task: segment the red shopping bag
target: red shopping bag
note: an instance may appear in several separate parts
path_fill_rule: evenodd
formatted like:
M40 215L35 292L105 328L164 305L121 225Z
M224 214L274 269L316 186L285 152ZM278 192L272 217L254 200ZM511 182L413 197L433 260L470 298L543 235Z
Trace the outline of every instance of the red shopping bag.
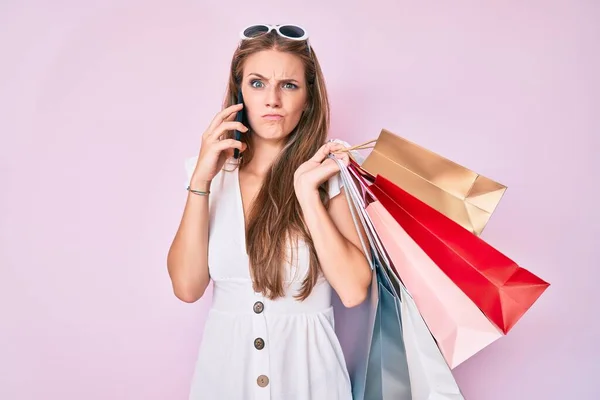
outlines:
M436 264L482 311L490 321L494 323L505 335L511 329L549 286L547 282L525 269L481 239L439 212L397 186L379 174L369 188L384 207ZM351 168L361 168L354 163Z

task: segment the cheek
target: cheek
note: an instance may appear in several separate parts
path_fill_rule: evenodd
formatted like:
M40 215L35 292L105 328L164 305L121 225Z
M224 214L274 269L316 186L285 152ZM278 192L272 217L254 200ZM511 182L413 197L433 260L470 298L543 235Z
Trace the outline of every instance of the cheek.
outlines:
M244 102L244 104L246 115L248 122L253 123L259 121L262 114L260 112L261 108L260 108L259 104L256 103L256 99L254 98L246 99L245 97Z
M292 130L300 121L302 117L305 106L305 102L302 98L302 100L297 100L292 103L288 109L289 111L287 123L286 130Z
M295 126L296 125L298 124L302 116L302 114L303 110L301 108L297 110L292 114L291 114L289 120L288 118L288 123Z
M306 103L306 101L304 97L303 98L295 101L292 106L293 114L295 116L299 118L302 114L304 110Z

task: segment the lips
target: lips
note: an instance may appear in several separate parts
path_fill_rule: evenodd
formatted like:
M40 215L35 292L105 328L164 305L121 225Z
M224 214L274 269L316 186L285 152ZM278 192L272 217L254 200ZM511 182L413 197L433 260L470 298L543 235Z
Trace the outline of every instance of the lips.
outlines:
M277 120L279 120L283 118L283 116L279 114L266 114L262 116L264 119L276 121Z

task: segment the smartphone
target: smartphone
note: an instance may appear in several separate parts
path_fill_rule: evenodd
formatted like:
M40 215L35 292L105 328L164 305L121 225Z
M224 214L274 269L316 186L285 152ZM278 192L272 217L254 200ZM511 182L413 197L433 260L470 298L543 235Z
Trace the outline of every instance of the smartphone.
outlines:
M245 105L244 108L243 108L237 112L236 118L236 122L239 122L247 126L246 124L245 111ZM234 130L234 139L240 141L241 139L241 133L238 129ZM241 87L238 92L238 96L237 99L238 103L244 103L243 98ZM240 155L240 152L238 148L234 149L234 159L238 159Z

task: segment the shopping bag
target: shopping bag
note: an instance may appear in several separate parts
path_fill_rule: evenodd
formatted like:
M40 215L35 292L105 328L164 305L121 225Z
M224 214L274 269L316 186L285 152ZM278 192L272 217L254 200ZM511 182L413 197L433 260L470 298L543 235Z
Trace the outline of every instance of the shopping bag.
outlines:
M407 291L405 286L400 284L401 311L404 340L409 368L412 396L412 400L464 400L462 393L450 369L431 334L413 299Z
M437 266L396 221L379 201L373 201L366 208L377 233L404 285L411 295L445 359L450 368L454 368L504 335L487 319L482 312Z
M549 286L547 282L520 266L477 236L472 234L444 215L402 189L379 174L369 189L383 206L441 270L463 291L504 334L508 332Z
M373 271L371 283L366 301L356 307L348 308L344 306L335 292L332 293L332 300L335 317L335 331L344 355L346 365L351 381L354 400L369 400L364 396L366 383L367 367L375 325L379 300L377 279L375 271Z
M476 235L480 235L506 190L506 186L492 180L418 145L383 128L378 139L366 143L375 142L373 150L361 164L362 168L374 176L381 175Z
M374 276L370 290L371 295L369 303L374 313L364 317L369 327L368 335L357 345L362 346L368 346L367 354L362 363L355 364L350 372L352 384L353 400L388 399L411 400L410 376L402 332L401 309L399 297L395 295L395 290L385 268L380 259L372 238L372 228L368 222L365 208L347 171L343 164L332 156L340 167L340 175L348 203L356 229L361 233L360 225L365 230L368 242L364 241L360 234L363 251L368 257Z
M462 400L462 396L452 373L424 321L420 316L416 306L403 285L396 275L385 248L377 234L375 228L366 211L369 206L365 207L366 203L362 201L369 190L358 177L354 186L348 169L341 172L346 184L347 197L351 197L361 214L361 221L366 231L373 257L373 263L378 279L380 312L375 325L387 322L388 328L383 324L381 332L394 335L382 335L379 347L383 350L381 364L389 367L385 369L378 369L378 361L374 356L369 359L372 363L367 371L377 375L375 382L383 383L381 392L367 392L368 398L431 400L435 399ZM388 380L387 385L380 381L378 370L382 370L392 377L404 377L399 380ZM405 377L407 368L410 386L410 397L407 397ZM404 360L405 356L408 363L396 363L396 369L390 369L389 365L394 366L394 360ZM402 338L405 354L398 345L398 338ZM373 335L374 348L378 346L378 337ZM372 383L373 379L368 375L367 382ZM401 333L396 329L401 326Z
M373 260L377 278L377 287L379 299L367 368L364 399L412 399L409 368L402 327L400 299L394 295L394 290L384 269L377 260Z

